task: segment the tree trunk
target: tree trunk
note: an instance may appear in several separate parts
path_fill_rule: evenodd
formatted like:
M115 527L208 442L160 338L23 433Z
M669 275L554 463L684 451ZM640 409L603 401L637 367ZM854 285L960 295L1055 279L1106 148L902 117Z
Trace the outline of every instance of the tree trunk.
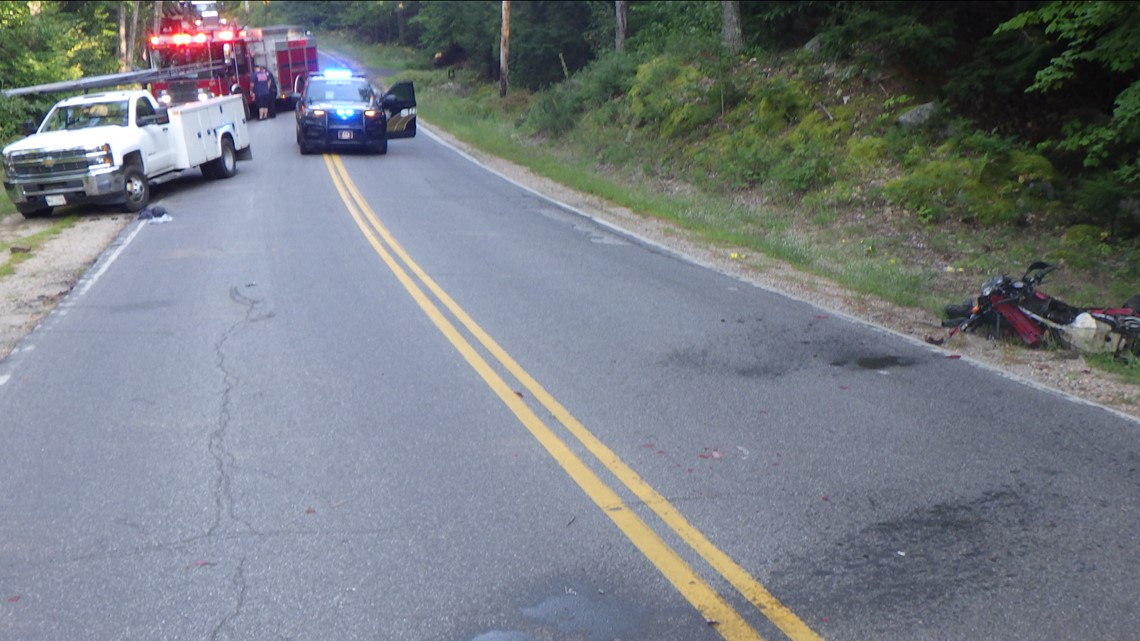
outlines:
M615 0L615 16L616 20L615 29L615 50L621 53L624 49L624 44L627 34L628 0Z
M131 0L130 4L131 8L131 15L127 33L127 42L125 59L127 67L132 67L135 61L135 51L138 40L138 30L140 14L140 0Z
M161 21L163 10L163 0L154 0L154 11L152 29L152 34L158 34L161 27Z
M737 54L741 52L743 48L743 43L740 22L740 11L739 0L721 0L723 17L722 24L722 35L723 45L731 54Z
M398 42L401 46L405 44L405 30L406 26L405 19L404 6L402 2L398 4L397 12Z
M502 15L501 30L500 53L500 70L499 89L500 97L506 97L508 86L508 63L509 41L509 32L510 0L502 0Z
M120 62L120 71L127 71L127 21L126 16L128 3L122 0L119 4L119 46L118 50Z

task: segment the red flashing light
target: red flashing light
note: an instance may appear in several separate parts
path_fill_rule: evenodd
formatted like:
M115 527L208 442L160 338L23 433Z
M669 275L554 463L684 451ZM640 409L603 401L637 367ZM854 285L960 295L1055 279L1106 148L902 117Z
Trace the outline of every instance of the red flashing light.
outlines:
M204 33L198 33L194 36L193 40L195 43L200 44L206 43L208 39L208 35Z
M234 32L230 30L224 30L217 33L216 36L218 40L227 41L232 41L234 38Z
M192 38L189 34L183 33L178 33L171 36L171 42L176 45L186 45L191 43Z
M150 39L150 44L156 46L158 45L160 41L160 37L158 36L151 36Z

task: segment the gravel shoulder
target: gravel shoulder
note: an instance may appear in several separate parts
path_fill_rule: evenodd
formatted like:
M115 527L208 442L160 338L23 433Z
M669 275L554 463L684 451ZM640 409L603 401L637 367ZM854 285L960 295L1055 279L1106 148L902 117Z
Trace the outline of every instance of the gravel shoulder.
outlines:
M676 227L636 215L629 210L567 188L516 165L482 153L431 127L430 132L506 177L596 219L622 229L755 285L789 294L794 297L921 341L927 336L945 337L946 331L926 310L901 308L878 299L850 292L831 282L758 255L748 254L737 248L713 246ZM88 214L33 251L30 257L16 265L14 274L0 277L0 360L8 356L21 338L29 333L49 314L134 217L127 214ZM959 356L1026 381L1140 420L1140 386L1126 384L1106 372L1092 368L1073 352L1049 350L1031 350L973 335L958 334L942 348L948 356ZM48 228L53 220L25 220L18 213L0 219L0 247L8 247L0 257L1 266L20 248L19 239Z

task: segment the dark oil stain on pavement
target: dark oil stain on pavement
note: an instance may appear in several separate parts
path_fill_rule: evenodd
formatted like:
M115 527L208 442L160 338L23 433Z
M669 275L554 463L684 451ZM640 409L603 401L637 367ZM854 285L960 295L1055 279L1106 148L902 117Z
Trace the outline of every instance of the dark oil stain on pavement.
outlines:
M833 543L830 549L818 550L812 556L791 560L790 564L774 573L770 581L813 602L826 593L826 602L813 603L807 610L855 612L873 612L895 624L923 624L932 610L943 610L958 597L996 591L1032 579L1022 575L1024 560L1050 536L1049 524L1043 522L1042 511L1018 489L1002 488L954 503L940 503L899 515L896 519L876 523Z

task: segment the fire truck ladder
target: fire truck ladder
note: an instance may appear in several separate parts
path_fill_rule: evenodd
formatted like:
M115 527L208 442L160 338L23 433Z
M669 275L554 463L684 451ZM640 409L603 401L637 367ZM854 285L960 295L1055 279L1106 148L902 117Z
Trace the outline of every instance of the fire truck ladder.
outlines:
M156 69L150 69L87 77L78 79L11 89L0 91L6 97L13 97L43 93L78 92L88 93L90 90L110 88L133 84L145 84L158 81L176 79L186 77L196 77L202 73L212 73L225 71L227 67L226 62L215 62Z

